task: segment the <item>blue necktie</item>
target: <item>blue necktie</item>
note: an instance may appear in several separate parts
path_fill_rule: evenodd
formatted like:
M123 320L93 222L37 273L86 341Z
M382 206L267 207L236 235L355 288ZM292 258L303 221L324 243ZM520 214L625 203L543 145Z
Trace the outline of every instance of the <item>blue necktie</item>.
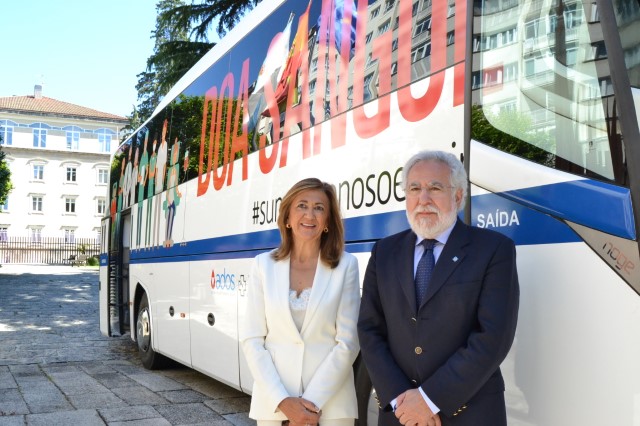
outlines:
M423 301L432 275L435 264L435 260L433 252L434 245L438 241L431 239L425 239L420 243L424 248L424 252L418 263L415 279L416 297L417 307L419 308Z

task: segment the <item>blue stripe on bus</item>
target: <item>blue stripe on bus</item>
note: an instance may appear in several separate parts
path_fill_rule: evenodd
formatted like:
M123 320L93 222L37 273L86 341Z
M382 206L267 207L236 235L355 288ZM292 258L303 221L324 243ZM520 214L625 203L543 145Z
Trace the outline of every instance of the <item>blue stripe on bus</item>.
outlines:
M629 189L592 180L578 180L520 189L499 194L507 198L553 216L573 222L610 234L632 240L636 238L635 224L633 217L633 209Z
M582 241L570 228L560 221L548 215L526 207L495 194L486 194L472 197L472 225L496 230L512 238L517 245L550 244ZM249 258L277 246L280 241L278 229L179 243L170 248L160 247L131 250L131 263L160 263L167 262ZM345 231L347 242L347 251L354 253L371 251L375 240L409 228L404 210L393 212L345 219Z

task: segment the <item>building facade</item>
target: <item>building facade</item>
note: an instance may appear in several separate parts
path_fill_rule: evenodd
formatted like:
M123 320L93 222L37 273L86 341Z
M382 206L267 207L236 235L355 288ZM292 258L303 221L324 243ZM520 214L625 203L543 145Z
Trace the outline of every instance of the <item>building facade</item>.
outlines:
M72 243L77 238L100 238L100 221L107 211L107 204L110 157L117 148L121 129L129 122L126 118L42 96L42 86L36 85L33 96L16 96L0 98L0 143L10 169L13 188L5 204L0 207L0 241L13 237L28 237L33 242L38 242L44 237L64 237L65 241Z

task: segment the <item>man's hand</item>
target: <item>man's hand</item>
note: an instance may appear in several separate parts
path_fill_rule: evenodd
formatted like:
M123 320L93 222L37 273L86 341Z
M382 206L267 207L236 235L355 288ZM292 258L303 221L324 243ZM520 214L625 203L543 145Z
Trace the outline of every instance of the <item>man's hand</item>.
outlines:
M287 397L277 406L285 415L290 422L290 426L316 426L319 421L321 413L320 409L313 403L302 398Z
M418 389L409 389L397 398L397 406L395 412L395 414L402 425L409 426L442 426L438 415L433 413L422 396Z

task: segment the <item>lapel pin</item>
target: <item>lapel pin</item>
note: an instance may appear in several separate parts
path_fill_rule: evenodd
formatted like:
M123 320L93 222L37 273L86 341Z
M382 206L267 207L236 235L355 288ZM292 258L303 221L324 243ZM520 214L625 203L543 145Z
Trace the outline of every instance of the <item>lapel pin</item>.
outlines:
M458 257L456 256L455 256L452 258L453 262L457 262L458 261Z

